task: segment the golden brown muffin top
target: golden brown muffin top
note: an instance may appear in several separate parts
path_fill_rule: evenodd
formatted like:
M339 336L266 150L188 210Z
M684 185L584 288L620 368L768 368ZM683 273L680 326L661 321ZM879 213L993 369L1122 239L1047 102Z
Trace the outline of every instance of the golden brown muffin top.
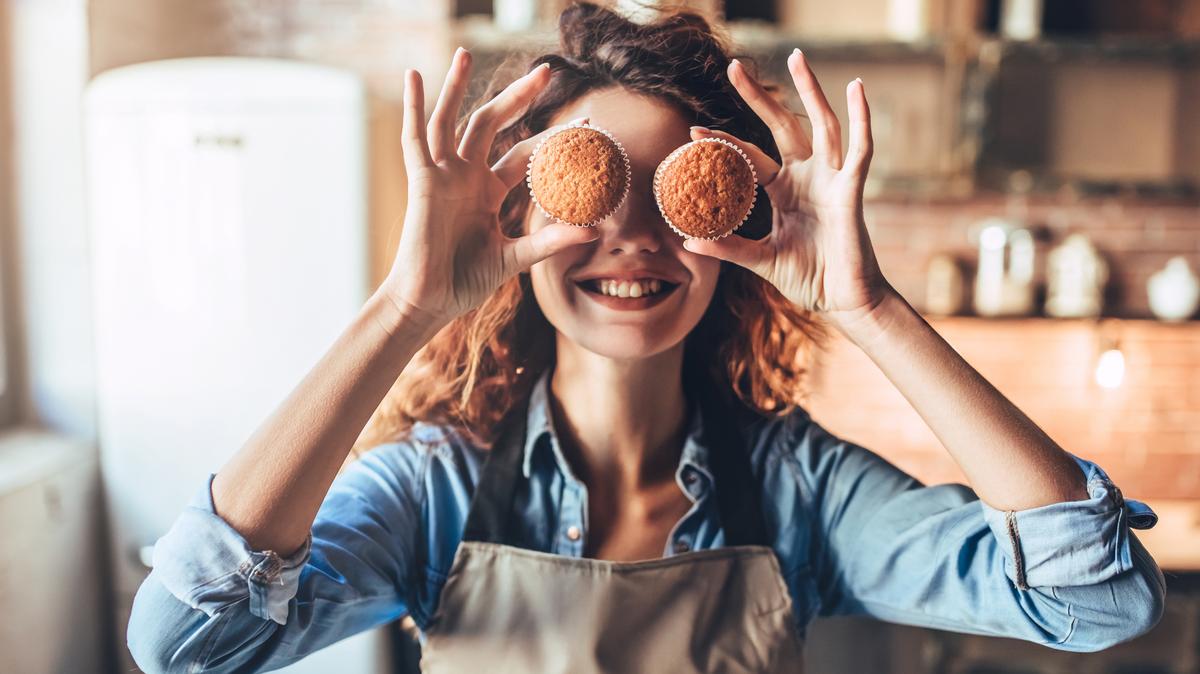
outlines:
M623 199L628 185L628 162L621 147L603 132L588 127L571 127L550 136L537 150L531 161L529 183L532 194L542 209L557 219L576 225L588 225L595 224L615 211Z
M694 142L683 149L661 167L655 185L658 202L665 218L677 229L690 236L701 238L716 238L733 230L742 223L752 208L755 195L755 180L753 172L746 159L734 148L720 142Z

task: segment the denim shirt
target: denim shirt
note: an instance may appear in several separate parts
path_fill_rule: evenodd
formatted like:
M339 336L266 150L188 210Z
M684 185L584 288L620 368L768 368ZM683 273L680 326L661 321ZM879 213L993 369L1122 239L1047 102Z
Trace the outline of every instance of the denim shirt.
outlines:
M1090 498L1013 512L991 509L963 485L925 486L870 451L831 435L801 410L782 417L758 420L743 430L754 476L760 481L765 525L792 599L799 635L816 616L863 614L889 621L972 633L1020 638L1067 651L1095 651L1148 631L1162 615L1165 586L1160 570L1129 529L1152 527L1157 517L1145 504L1125 499L1099 466L1077 458ZM209 478L153 551L153 569L136 594L127 634L132 656L146 672L250 672L277 669L345 637L408 614L423 631L430 621L461 538L468 508L487 453L450 428L420 423L404 442L376 446L338 476L322 505L305 544L289 557L254 549L214 511ZM563 456L550 416L547 375L534 388L528 409L522 483L516 493L520 546L566 556L582 557L588 534L588 493ZM662 556L721 547L724 543L699 409L693 409L675 478L693 506L671 529Z

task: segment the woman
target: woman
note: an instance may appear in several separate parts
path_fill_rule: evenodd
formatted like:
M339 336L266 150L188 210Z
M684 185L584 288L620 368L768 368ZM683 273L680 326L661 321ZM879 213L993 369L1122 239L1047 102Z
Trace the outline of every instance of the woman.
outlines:
M698 17L676 13L642 26L586 3L567 9L560 21L562 47L476 110L458 134L454 127L470 72L470 54L458 50L426 128L420 75L406 73L403 143L409 177L408 208L392 272L331 349L233 459L214 476L155 548L154 570L138 592L129 628L129 648L145 671L244 672L274 669L351 634L409 614L421 631L424 671L796 671L805 627L817 615L862 613L897 622L1027 639L1065 650L1094 651L1148 631L1162 613L1163 577L1129 528L1152 526L1154 514L1121 494L1098 466L1067 454L958 356L888 284L878 268L863 221L862 188L872 151L868 106L861 80L848 84L848 144L802 53L791 54L787 66L814 130L811 138ZM964 471L976 493L958 485L924 487L877 456L828 434L795 405L803 376L797 358L817 335L815 315L863 349L916 408ZM713 241L680 240L659 217L649 186L654 169L674 147L713 135L745 147L770 200L764 230ZM531 149L547 132L580 117L611 131L629 150L633 185L621 209L594 228L547 223L521 186ZM661 297L615 302L596 297L596 279L660 279ZM339 469L376 408L372 429L384 438L338 476Z

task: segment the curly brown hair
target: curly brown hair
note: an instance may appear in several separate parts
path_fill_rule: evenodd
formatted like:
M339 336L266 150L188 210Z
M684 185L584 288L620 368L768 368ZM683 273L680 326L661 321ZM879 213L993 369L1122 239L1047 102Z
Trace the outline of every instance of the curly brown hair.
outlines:
M701 16L686 10L672 10L647 23L635 23L607 8L581 2L566 9L559 18L560 50L536 57L527 68L548 63L553 77L520 119L499 132L488 159L493 162L519 142L545 129L556 112L592 91L616 87L663 100L679 109L690 123L726 131L755 144L778 161L779 152L765 123L743 102L725 75L732 56L727 40ZM537 305L528 274L521 274L505 283L477 308L456 319L435 336L405 369L355 444L355 454L381 443L403 440L417 420L452 426L482 446L492 444L508 411L523 408L535 381L554 362L554 330ZM824 332L811 314L797 309L766 281L739 266L723 263L714 299L685 342L684 369L690 378L702 372L702 384L723 387L761 415L783 415L795 409L801 400L807 353ZM509 236L521 235L530 201L526 190L519 188L507 195L500 212L501 227ZM768 200L760 191L757 207L737 234L757 239L769 231L772 217ZM491 100L509 79L497 73L481 101Z

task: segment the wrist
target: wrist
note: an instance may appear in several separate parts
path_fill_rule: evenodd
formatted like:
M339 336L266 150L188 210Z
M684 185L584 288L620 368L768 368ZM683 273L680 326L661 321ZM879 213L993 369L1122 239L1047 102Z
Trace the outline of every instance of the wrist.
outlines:
M898 328L902 323L902 318L916 314L907 301L888 283L877 296L876 300L859 309L827 314L828 320L840 333L857 346L865 348Z
M400 299L380 288L368 299L364 309L392 341L415 342L417 348L421 347L449 322L442 317L435 315Z

